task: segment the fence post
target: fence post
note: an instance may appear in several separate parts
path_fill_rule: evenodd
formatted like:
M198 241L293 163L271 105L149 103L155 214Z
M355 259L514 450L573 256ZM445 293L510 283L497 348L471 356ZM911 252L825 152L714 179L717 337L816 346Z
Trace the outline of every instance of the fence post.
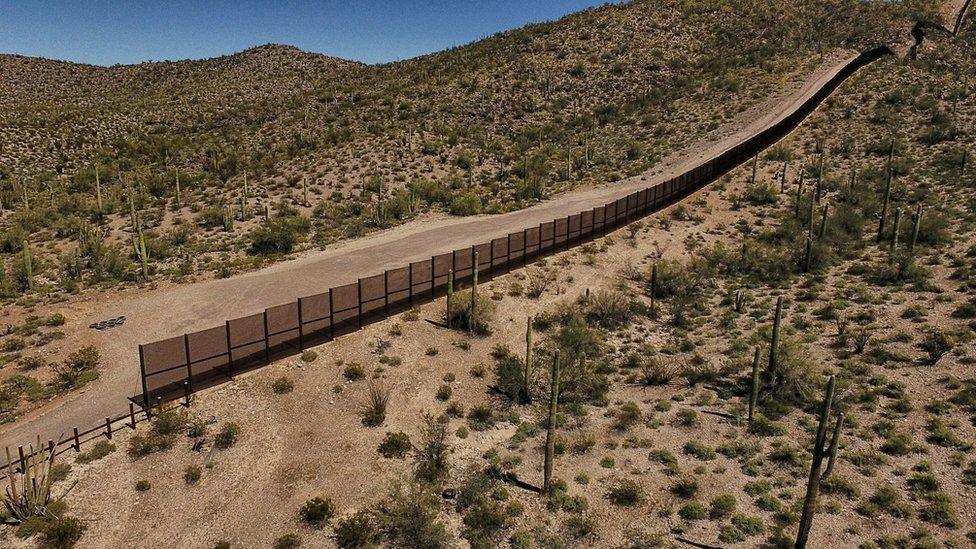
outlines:
M105 435L108 440L112 439L113 435L112 431L111 418L107 417L105 419L105 426L106 428Z
M304 331L302 309L302 299L300 296L297 300L297 316L298 320L299 342L299 346L301 351L305 351L304 340Z
M269 337L268 320L267 309L265 309L263 313L264 342L265 344L265 362L270 364L270 346Z
M25 472L25 456L23 446L19 446L18 449L19 458L20 464L20 472L23 473Z
M489 241L489 261L488 278L489 280L493 279L494 273L494 259L495 243L494 239Z
M189 384L186 382L183 383L184 393L184 406L188 409L190 406L190 397L191 393Z
M330 340L335 340L335 314L333 304L333 295L331 287L329 290L329 304L330 336Z
M76 452L80 452L80 443L79 432L78 427L73 427L73 437L74 441L73 446ZM133 406L130 402L130 408Z
M413 262L408 263L408 299L409 305L412 309L414 305L414 294L413 289L414 285L413 274Z
M358 317L357 315L358 328L362 330L363 324L362 299L362 279L357 279L357 309Z
M522 259L522 263L523 269L527 265L527 261L528 245L527 240L528 228L523 229L523 240Z
M566 218L566 229L565 246L565 250L569 250L571 248L570 235L570 220L572 216L568 215Z
M136 429L136 423L134 405L130 400L129 405L130 424L132 429ZM75 429L77 433L77 428L75 428Z
M230 379L233 379L234 375L233 360L230 325L230 321L226 319L225 324L226 341L228 360L228 371Z
M143 391L144 409L149 410L149 399L150 398L147 386L146 372L144 354L144 346L140 343L138 347L140 366L141 380Z
M384 274L384 317L387 318L389 317L389 300L388 279L389 271L385 269Z
M507 241L506 270L507 272L512 270L511 263L511 233L508 233L506 239L507 237Z
M188 336L185 332L184 337L184 344L187 363L186 362L187 374L187 381L183 384L185 385L184 389L186 390L188 386L191 391L192 389L192 369L190 353L190 346Z

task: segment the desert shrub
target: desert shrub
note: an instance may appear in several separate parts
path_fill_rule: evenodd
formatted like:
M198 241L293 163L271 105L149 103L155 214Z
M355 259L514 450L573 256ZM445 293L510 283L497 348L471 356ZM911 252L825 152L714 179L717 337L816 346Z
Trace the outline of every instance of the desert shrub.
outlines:
M386 417L386 412L391 394L390 390L379 384L370 383L367 392L367 399L360 411L363 425L370 427L375 427L381 425L384 421Z
M641 420L642 414L638 405L633 402L628 402L619 407L614 413L614 417L613 428L621 431L626 430L637 424Z
M106 440L102 440L97 442L91 449L78 455L76 459L76 463L86 464L102 458L115 451L116 445Z
M378 447L377 452L384 457L389 458L404 458L410 450L412 446L408 434L402 432L387 432L383 440Z
M496 419L492 409L489 405L483 404L472 406L467 416L469 426L476 431L484 431L493 427Z
M294 549L301 546L301 539L298 535L291 533L277 537L273 544L273 549Z
M680 508L678 513L681 518L688 521L692 521L704 519L708 516L708 511L699 501L692 501L687 503Z
M373 517L368 511L360 510L354 514L340 520L334 528L336 543L340 549L360 549L374 546L377 541L378 534Z
M353 362L346 365L343 370L343 375L347 380L352 381L356 381L361 379L365 376L365 372L362 366L358 363Z
M56 376L58 385L64 390L75 388L97 377L96 369L100 360L100 354L94 346L86 346L72 353L61 363L56 363L52 365Z
M467 216L479 214L482 208L482 203L480 198L474 193L464 193L457 196L450 202L449 211L451 215L460 216Z
M635 505L640 502L643 496L641 487L637 482L631 479L619 479L610 486L607 496L613 504L624 506L630 506Z
M499 390L503 394L513 401L524 401L528 395L528 389L525 385L525 366L524 361L505 348L503 353L499 353L496 358L496 386Z
M672 493L682 498L689 499L695 496L699 490L699 484L694 478L688 477L683 477L674 481L671 486L670 489Z
M642 386L653 386L666 385L677 376L677 369L673 363L657 357L645 357L639 361L639 369L638 380Z
M490 333L490 324L495 311L495 303L483 291L479 291L475 305L475 318L472 317L471 289L455 293L448 313L451 326L463 330L470 330L478 334L484 335Z
M236 444L240 434L240 429L239 425L233 422L228 422L223 425L214 437L214 447L222 450L227 449Z
M299 514L300 519L307 524L317 528L320 528L331 520L335 511L334 505L331 499L317 496L306 501L300 509Z
M605 329L612 329L628 323L632 316L632 307L629 297L621 291L611 291L599 290L590 294L589 298L583 302L583 309L586 319L595 323Z
M301 353L300 357L303 362L310 363L315 361L318 357L318 353L313 350L306 350Z
M63 515L53 517L48 521L41 532L41 547L48 549L68 549L72 547L79 541L85 530L85 526L83 522L77 518Z
M398 483L394 485L388 502L379 518L380 529L384 535L393 545L403 547L415 547L429 549L437 549L449 546L450 540L445 527L437 518L440 501L439 496L429 487L417 482L411 482L406 484Z
M311 227L311 223L307 218L300 216L285 216L274 218L253 229L248 236L251 252L260 255L286 254L291 252L294 248L308 233Z
M530 269L527 274L527 286L525 292L527 296L533 299L540 297L556 280L557 274L553 271L549 269Z
M438 387L435 396L436 399L442 401L446 401L450 399L453 393L452 388L448 385L442 385Z
M765 205L776 205L779 201L779 191L774 186L767 182L763 181L752 184L747 184L743 195L743 199L750 204L758 206Z
M150 481L142 479L136 482L135 485L135 490L139 492L145 492L151 489L151 485Z
M131 459L137 459L146 455L171 448L175 444L176 436L185 430L188 423L186 410L179 408L175 408L158 413L152 422L149 432L144 435L134 435L129 439L127 452Z
M958 520L956 512L948 496L940 492L927 495L928 504L919 509L918 517L926 522L933 524L950 528L956 528L958 525Z
M447 442L447 426L439 422L429 414L424 414L423 419L423 424L420 435L421 443L414 451L416 466L416 474L419 479L431 482L439 480L447 474L448 468L448 459L449 448Z
M186 484L191 485L196 484L200 479L202 475L202 469L198 466L192 465L185 468L183 477Z
M781 336L777 352L777 364L774 371L765 370L762 385L762 393L776 403L797 405L802 406L813 402L819 392L822 377L816 363L812 361L810 352L799 340L789 337Z
M947 353L952 350L954 343L953 338L946 332L937 328L928 329L919 345L920 350L926 353L929 365L934 365Z
M752 516L741 514L737 514L732 517L732 524L740 531L747 536L753 536L763 533L764 529L763 521L761 517Z
M291 379L286 376L282 376L277 378L272 382L271 387L274 394L285 394L291 392L294 388L294 383Z
M736 505L736 500L734 496L730 494L721 494L712 500L709 511L709 518L713 520L719 520L731 516L735 509Z
M717 456L715 450L709 446L697 440L690 440L683 445L683 452L687 455L693 456L700 460L707 461L714 460Z

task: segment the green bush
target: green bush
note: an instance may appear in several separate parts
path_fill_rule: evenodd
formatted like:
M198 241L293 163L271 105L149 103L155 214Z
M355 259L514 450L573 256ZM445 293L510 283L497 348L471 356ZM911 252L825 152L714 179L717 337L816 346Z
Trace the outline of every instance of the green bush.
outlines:
M274 394L283 394L290 393L294 388L294 383L291 379L286 376L282 376L273 380L271 387Z
M276 549L294 549L301 546L301 539L298 535L291 533L280 536L274 541L273 548Z
M709 518L713 520L719 520L731 516L735 509L736 505L736 498L731 494L724 494L717 496L712 500L709 511Z
M631 479L619 479L612 484L606 496L615 504L623 506L630 506L635 505L641 501L643 497L640 485L635 481Z
M48 549L68 549L72 547L79 541L85 530L85 526L83 522L78 519L68 516L57 516L48 521L46 525L41 532L42 536L42 540L41 547Z
M477 334L485 335L491 332L490 326L495 310L495 302L486 295L483 289L479 292L475 305L475 318L472 317L471 289L454 293L448 313L448 321L452 327L461 330L470 330Z
M251 231L248 236L252 253L262 255L286 254L291 252L294 248L309 232L311 225L307 218L300 216L287 216L274 218L262 224Z
M478 196L472 193L465 193L457 196L451 201L449 209L451 215L460 216L466 216L475 215L481 213L482 207L482 201Z
M200 479L202 475L202 469L198 466L192 465L185 468L183 477L186 484L191 485L196 484Z
M374 546L377 541L377 530L372 515L367 511L361 510L352 515L340 520L334 528L336 543L340 549L361 549Z
M378 447L377 452L384 457L389 458L397 458L401 459L405 457L412 447L409 436L406 433L402 432L387 432L383 440Z
M117 450L115 444L106 440L102 440L97 442L91 449L78 455L75 462L82 464L86 464L102 458Z
M445 527L437 518L440 505L440 497L427 486L416 481L405 484L395 483L388 502L379 518L380 529L392 545L403 547L415 547L429 549L438 549L450 546L450 538Z
M330 521L334 514L335 509L331 499L319 497L315 497L306 501L299 511L299 515L302 521L314 527L319 528Z
M690 501L680 508L678 513L681 518L688 521L692 521L704 519L708 516L708 511L699 501Z
M227 449L236 444L240 434L240 427L235 422L229 422L224 424L215 436L214 441L214 446L218 449L222 450Z

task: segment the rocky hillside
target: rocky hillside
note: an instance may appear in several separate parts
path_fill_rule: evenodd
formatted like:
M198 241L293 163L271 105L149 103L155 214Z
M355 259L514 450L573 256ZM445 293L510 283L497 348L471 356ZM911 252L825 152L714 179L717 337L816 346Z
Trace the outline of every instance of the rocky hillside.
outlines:
M367 66L281 46L265 46L217 59L100 67L13 56L0 56L0 252L9 272L0 277L0 294L13 298L27 290L60 290L164 275L178 278L195 273L227 274L297 250L317 247L403 221L431 208L461 215L516 209L575 185L611 181L644 171L668 154L688 146L799 80L833 53L902 39L912 20L936 17L938 3L931 0L878 3L853 0L760 2L755 0L668 0L610 5L505 33L466 46L394 64ZM31 273L23 273L23 241L33 247Z

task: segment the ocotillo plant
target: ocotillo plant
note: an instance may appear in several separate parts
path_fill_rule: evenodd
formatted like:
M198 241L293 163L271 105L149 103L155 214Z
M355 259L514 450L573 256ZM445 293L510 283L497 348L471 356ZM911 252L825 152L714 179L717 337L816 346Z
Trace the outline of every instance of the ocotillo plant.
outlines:
M760 385L760 372L761 350L760 345L755 346L753 365L752 368L751 389L748 407L748 422L751 424L753 420L755 408L757 403Z
M771 381L775 383L777 376L777 355L779 339L780 325L782 317L783 295L777 296L770 346L768 368L768 373Z
M475 331L477 323L477 306L478 286L479 256L478 252L473 252L472 277L471 306L470 324L469 328L472 333Z
M523 387L523 400L527 403L531 403L531 386L532 364L532 323L533 319L530 315L527 320L527 324L525 338L526 347L525 356Z
M446 306L446 324L448 329L450 329L452 325L451 310L452 304L454 297L454 274L453 269L448 270Z
M814 443L811 466L799 529L796 540L795 549L804 549L807 543L815 509L817 497L819 493L821 469L824 453L824 444L826 437L827 424L834 395L835 379L832 375L829 379L824 400L821 407L819 424Z
M921 204L919 204L913 217L913 225L912 234L909 246L909 251L913 252L916 245L919 234L923 213L923 209Z
M553 463L555 444L555 431L557 419L560 373L559 352L557 349L554 354L551 371L550 397L548 415L546 442L544 460L544 473L543 494L548 496L551 492L551 486L553 467Z

